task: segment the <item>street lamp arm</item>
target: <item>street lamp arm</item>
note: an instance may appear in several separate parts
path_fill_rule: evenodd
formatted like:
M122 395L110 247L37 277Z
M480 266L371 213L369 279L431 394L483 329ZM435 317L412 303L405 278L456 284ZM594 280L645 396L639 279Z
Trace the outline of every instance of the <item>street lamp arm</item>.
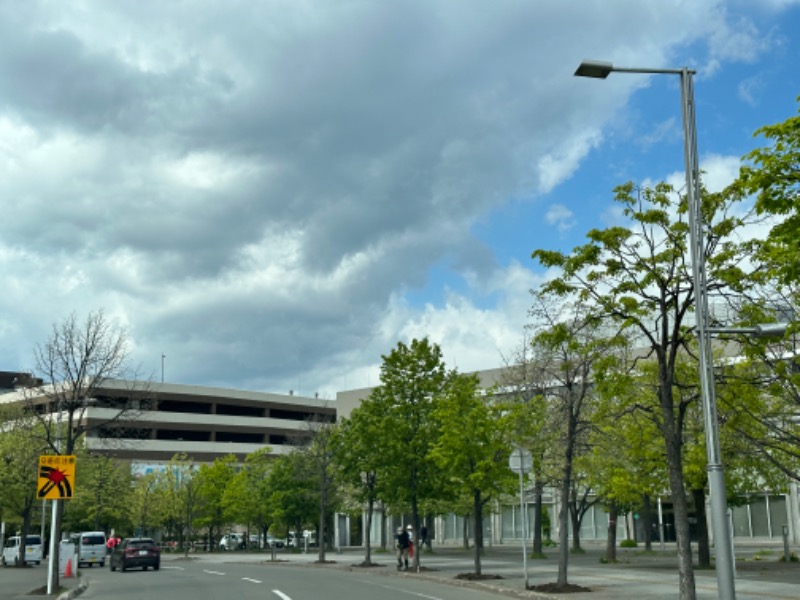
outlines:
M574 75L577 76L597 78L605 78L612 72L617 72L647 74L673 74L680 75L684 73L684 69L633 68L623 67L615 67L612 63L608 62L591 60L584 60L575 71ZM685 71L691 74L695 74L696 70L686 69Z

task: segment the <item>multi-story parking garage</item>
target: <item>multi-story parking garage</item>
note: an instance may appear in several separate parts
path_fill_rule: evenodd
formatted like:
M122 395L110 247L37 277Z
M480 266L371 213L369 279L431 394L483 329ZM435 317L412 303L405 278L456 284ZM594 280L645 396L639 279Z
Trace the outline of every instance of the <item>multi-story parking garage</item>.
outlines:
M93 397L87 399L80 418L87 429L86 444L89 451L108 454L137 463L165 463L178 453L184 453L200 462L211 462L217 457L233 454L240 460L253 451L268 445L274 454L283 454L309 434L309 421L336 421L334 402L291 394L278 394L189 385L118 380L107 380L94 389ZM31 392L18 389L0 396L0 402L32 402L41 406L39 410L54 413L56 408L46 396L31 396Z

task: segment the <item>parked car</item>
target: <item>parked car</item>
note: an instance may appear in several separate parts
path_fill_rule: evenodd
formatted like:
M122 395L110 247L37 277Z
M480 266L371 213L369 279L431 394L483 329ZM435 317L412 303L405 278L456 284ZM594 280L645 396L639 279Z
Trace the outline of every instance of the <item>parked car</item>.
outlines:
M283 548L286 542L283 539L275 538L269 534L266 539L266 547L270 548L274 547L275 548Z
M21 536L11 536L6 541L2 550L2 565L6 566L10 564L18 565L20 560ZM25 551L25 559L26 563L40 564L42 557L42 543L40 535L28 535L26 538Z
M245 546L244 535L240 533L230 533L223 536L219 544L219 548L222 550L236 550L243 549Z
M160 549L154 540L150 538L127 538L114 548L110 558L110 568L112 572L118 568L123 572L130 568L141 568L146 571L150 566L155 570L160 570Z

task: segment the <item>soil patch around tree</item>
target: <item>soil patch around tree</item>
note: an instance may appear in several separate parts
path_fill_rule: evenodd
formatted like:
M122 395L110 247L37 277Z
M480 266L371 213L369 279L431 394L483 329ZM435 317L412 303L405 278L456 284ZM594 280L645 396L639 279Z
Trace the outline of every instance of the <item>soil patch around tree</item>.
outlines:
M556 593L560 594L579 593L591 592L592 590L589 588L574 584L570 584L560 585L556 583L546 583L548 584L528 585L527 589L533 591L545 593Z
M503 577L499 575L493 574L481 574L479 575L475 573L469 572L467 573L461 573L455 576L455 579L464 580L474 581L489 580L494 580L503 579Z

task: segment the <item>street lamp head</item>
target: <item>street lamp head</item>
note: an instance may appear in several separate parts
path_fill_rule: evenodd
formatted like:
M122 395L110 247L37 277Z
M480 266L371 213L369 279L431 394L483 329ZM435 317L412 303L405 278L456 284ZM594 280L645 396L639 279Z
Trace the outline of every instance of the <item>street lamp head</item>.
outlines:
M574 74L576 76L598 78L606 78L614 69L612 63L600 61L588 60L584 60L577 69Z

